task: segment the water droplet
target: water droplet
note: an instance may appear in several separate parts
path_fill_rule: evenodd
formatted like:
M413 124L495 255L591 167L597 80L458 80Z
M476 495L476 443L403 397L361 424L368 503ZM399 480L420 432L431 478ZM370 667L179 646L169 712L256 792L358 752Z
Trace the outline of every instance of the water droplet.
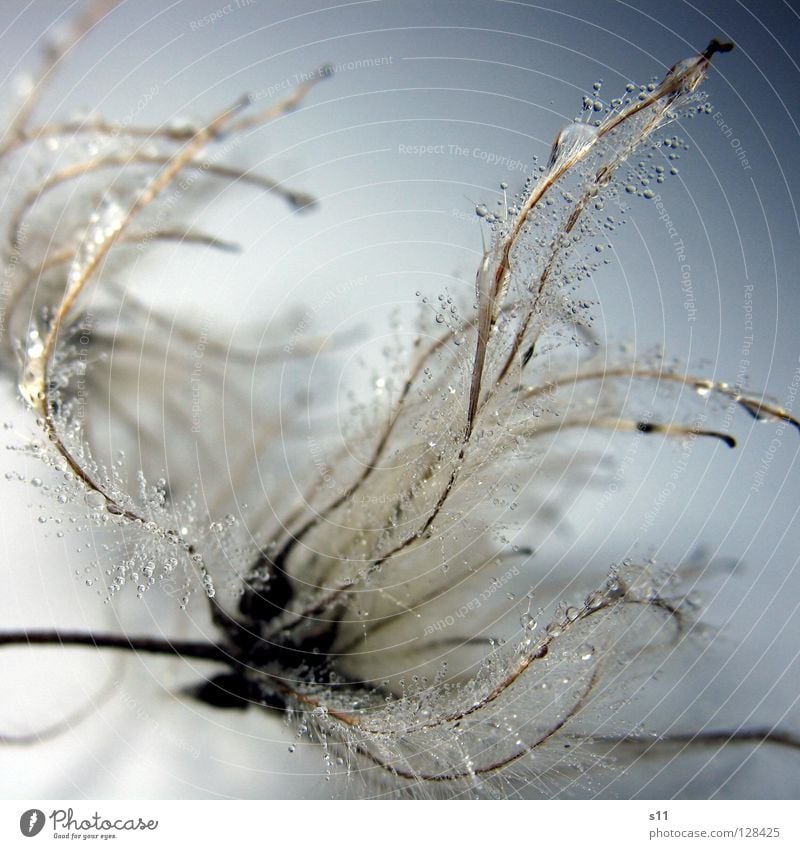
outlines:
M562 129L552 147L548 168L559 167L569 159L580 154L593 144L597 138L597 129L587 124L575 122Z
M93 490L86 493L84 500L85 504L91 508L96 509L102 509L106 504L106 499L104 495L97 491Z
M595 610L601 607L604 603L606 599L605 595L599 591L594 591L586 598L586 607L590 610Z
M703 397L708 395L713 388L713 381L705 380L695 383L694 388L697 394Z

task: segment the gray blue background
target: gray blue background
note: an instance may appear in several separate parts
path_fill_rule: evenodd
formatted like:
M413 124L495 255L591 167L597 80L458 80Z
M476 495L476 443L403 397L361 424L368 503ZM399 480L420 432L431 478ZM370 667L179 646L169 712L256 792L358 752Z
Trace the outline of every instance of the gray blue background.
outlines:
M342 69L312 92L302 109L248 139L235 153L237 160L316 194L319 209L299 216L255 197L206 213L203 222L246 244L248 251L220 268L231 322L262 314L268 328L285 307L311 302L345 281L364 280L336 297L318 330L382 329L390 306L413 311L417 292L470 286L482 245L474 202L495 203L500 180L517 190L534 155L545 160L556 132L575 115L597 79L605 99L621 94L627 81L646 82L718 36L736 41L736 52L717 58L705 87L714 109L674 129L690 145L660 195L682 234L691 269L697 320L687 322L678 261L653 203L634 198L628 225L613 236L614 261L595 276L596 327L615 346L626 343L644 352L661 346L704 375L736 383L745 335L745 286L754 286L750 387L788 405L800 360L798 337L798 145L800 22L795 4L780 2L492 2L364 2L330 5L257 0L204 23L225 4L123 2L79 47L37 112L42 120L88 106L121 121L146 91L158 90L135 121L157 123L177 114L202 120L246 92L262 94L326 63ZM662 563L686 561L702 546L720 564L720 578L705 591L706 619L720 630L701 647L697 667L669 668L645 726L678 730L775 725L800 733L797 633L800 626L797 509L800 433L736 413L731 426L740 443L735 453L714 444L700 446L653 526L642 532L643 518L679 460L675 448L660 444L643 451L613 509L613 523L594 509L591 490L580 495L542 555L600 569L624 557L655 555ZM0 778L5 796L41 797L327 795L315 751L287 753L292 732L257 715L228 717L176 703L163 682L183 673L131 661L154 693L134 687L68 735L35 748L0 750ZM2 481L3 622L103 624L106 613L72 575L84 556L43 534L21 485ZM798 796L798 755L767 747L758 750L672 752L615 783L601 779L580 795ZM70 3L4 3L0 29L0 80L34 69L44 33L74 10ZM64 682L43 659L49 686L27 693L27 684L4 692L3 716L61 697L59 687L90 696L113 663L76 653ZM152 271L152 288L183 287L202 267ZM402 145L459 145L471 154L409 156ZM750 489L776 436L779 440L761 487ZM5 389L3 415L17 423L25 418ZM27 675L31 660L14 652L8 674ZM19 469L20 457L7 455L2 467ZM472 154L475 149L493 154L499 164Z

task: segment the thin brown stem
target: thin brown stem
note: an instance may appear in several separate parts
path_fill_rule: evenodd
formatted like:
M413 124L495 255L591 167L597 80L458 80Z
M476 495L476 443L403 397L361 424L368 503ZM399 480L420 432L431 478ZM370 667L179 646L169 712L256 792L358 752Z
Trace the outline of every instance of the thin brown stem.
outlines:
M634 745L649 748L665 745L700 745L717 747L732 744L772 744L800 751L800 737L789 732L778 729L761 728L731 730L705 731L694 733L679 733L659 735L658 737L647 737L632 735L615 736L611 735L591 735L591 739L596 743Z
M177 656L232 664L232 655L219 644L162 639L143 636L131 636L102 633L55 630L0 632L0 646L57 647L87 647L130 651L134 652Z
M52 43L45 51L43 65L33 90L22 104L7 131L8 141L0 147L0 159L23 142L27 125L45 90L51 76L59 64L79 41L88 32L117 4L117 0L97 0L89 3L76 21L72 31L62 43Z

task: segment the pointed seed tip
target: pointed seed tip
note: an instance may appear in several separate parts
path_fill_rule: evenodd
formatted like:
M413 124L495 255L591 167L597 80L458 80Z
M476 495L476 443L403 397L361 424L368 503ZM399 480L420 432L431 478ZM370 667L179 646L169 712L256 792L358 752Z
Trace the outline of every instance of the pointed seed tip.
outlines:
M290 202L296 209L301 211L310 210L316 207L318 204L317 198L311 195L300 193L294 193L289 198Z
M712 38L703 54L709 60L715 53L724 53L729 52L734 49L735 45L733 42L727 41L721 41L716 38Z

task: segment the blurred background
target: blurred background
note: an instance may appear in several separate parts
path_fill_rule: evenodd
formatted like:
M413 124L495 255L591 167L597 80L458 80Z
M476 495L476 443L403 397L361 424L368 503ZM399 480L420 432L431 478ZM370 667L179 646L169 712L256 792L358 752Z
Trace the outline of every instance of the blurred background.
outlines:
M375 341L390 332L390 315L415 316L421 297L470 291L483 245L475 204L496 208L502 182L515 194L587 97L605 102L623 95L627 83L647 83L718 36L736 42L736 51L716 59L706 84L708 111L674 126L677 173L658 186L661 206L637 195L591 285L596 331L614 351L665 352L696 374L748 388L797 413L800 378L797 191L800 24L794 3L561 0L557 3L385 0L347 3L187 0L166 5L144 0L120 4L81 41L57 73L37 113L40 122L93 110L117 122L203 121L247 92L261 104L282 95L325 64L336 70L294 112L246 138L225 158L315 195L316 207L302 212L254 193L231 195L201 211L202 226L246 248L233 258L199 254L137 267L146 289L214 316L232 332L255 321L266 343L287 330L287 312L320 303L309 331L354 339L353 360L370 359ZM615 441L619 486L600 501L596 486L577 493L537 550L541 561L600 575L625 557L715 564L715 577L702 588L703 618L711 627L689 664L684 653L667 663L657 687L637 707L644 732L780 728L800 734L798 479L800 434L785 424L758 421L722 406L716 421L737 436L737 450L700 440L687 463L678 444L654 439L625 461L626 442ZM331 795L318 751L306 744L289 753L295 734L278 720L258 713L214 712L174 694L197 677L191 664L60 652L2 651L2 733L53 719L89 700L98 704L91 718L36 746L0 748L0 785L7 798L314 797ZM41 501L29 483L34 469L19 453L3 452L1 626L111 627L122 612L109 610L79 576L101 543L88 534L80 545L40 520ZM563 793L581 797L790 797L800 793L798 754L778 746L666 748L617 777L609 772ZM0 63L4 92L20 74L33 74L47 39L74 15L78 4L41 0L23 7L4 0ZM134 602L125 615L145 631L161 628L175 606ZM28 432L28 420L7 380L0 401L10 431ZM666 211L678 230L685 260L660 216ZM118 682L108 700L98 696L109 681ZM350 385L344 380L336 401L344 405Z

